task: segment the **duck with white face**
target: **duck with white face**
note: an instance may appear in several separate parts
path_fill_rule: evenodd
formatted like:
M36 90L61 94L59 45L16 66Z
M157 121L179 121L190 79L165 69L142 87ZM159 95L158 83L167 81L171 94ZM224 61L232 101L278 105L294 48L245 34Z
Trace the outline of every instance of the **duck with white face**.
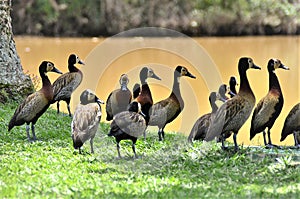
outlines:
M77 105L74 114L71 125L72 134L71 138L72 137L74 149L78 149L80 154L81 152L81 148L84 143L88 140L90 139L91 153L94 153L93 142L93 140L98 129L102 114L100 104L104 104L104 102L97 97L94 92L88 89L84 91L83 91L80 97L80 104Z
M8 131L10 131L14 126L18 126L22 125L26 122L26 129L27 137L28 141L36 141L35 128L35 124L41 115L47 110L50 105L50 103L53 99L54 95L53 91L53 87L47 75L48 72L53 72L57 73L62 74L54 65L51 61L43 61L39 67L39 71L42 82L42 88L34 93L30 95L19 105L11 119L8 126ZM31 123L32 138L31 140L29 131L30 129L29 124Z

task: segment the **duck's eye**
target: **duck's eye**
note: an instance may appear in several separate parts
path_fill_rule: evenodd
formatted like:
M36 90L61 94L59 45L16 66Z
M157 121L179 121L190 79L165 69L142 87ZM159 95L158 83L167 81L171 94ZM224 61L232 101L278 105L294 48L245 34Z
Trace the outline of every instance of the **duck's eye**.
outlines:
M51 63L47 63L47 71L51 71L53 68L53 64Z
M248 59L248 63L251 64L252 62L252 60L250 59Z

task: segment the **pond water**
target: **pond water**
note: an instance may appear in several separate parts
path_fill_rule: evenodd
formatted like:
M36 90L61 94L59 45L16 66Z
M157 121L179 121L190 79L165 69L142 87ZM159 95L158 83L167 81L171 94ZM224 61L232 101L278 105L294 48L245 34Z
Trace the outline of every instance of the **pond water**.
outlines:
M299 92L300 88L299 49L300 42L299 37L293 36L283 37L278 36L274 37L220 37L188 38L144 38L140 37L112 39L100 38L55 38L33 37L15 37L16 45L24 70L31 74L38 74L38 67L42 60L51 60L63 72L67 72L67 60L70 53L75 53L86 62L86 66L79 66L84 74L83 82L74 94L71 105L73 111L79 100L77 96L86 88L93 89L102 100L106 100L110 92L118 86L118 81L121 74L127 73L130 79L129 88L131 89L135 83L139 81L138 73L143 66L150 66L162 80L160 81L152 79L148 81L153 95L154 103L169 96L173 80L173 70L178 65L185 65L194 76L198 79L192 79L185 77L181 77L181 90L185 105L184 109L178 118L166 127L165 131L178 131L188 135L194 123L198 117L210 111L208 99L209 93L216 90L222 82L228 84L229 77L233 75L238 77L237 66L238 59L243 56L252 57L255 63L263 68L259 70L252 70L247 72L249 80L257 101L267 94L268 84L267 62L271 58L279 58L286 66L291 67L289 71L278 69L276 73L280 81L285 101L283 109L272 130L272 140L274 144L293 145L293 139L290 135L283 144L279 142L284 120L291 108L300 101ZM250 142L249 137L250 117L238 134L238 143L248 145L258 145L263 143L262 134L258 135ZM106 121L105 106L102 106L102 121ZM52 82L59 76L53 73L48 75ZM63 101L60 106L66 111L66 107ZM156 131L157 127L150 127Z

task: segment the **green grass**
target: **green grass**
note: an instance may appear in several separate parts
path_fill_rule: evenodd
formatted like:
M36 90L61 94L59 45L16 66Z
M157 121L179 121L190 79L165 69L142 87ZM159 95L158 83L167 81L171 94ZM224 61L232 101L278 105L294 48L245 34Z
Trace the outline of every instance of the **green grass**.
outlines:
M36 134L39 141L32 143L27 142L25 130L25 126L15 127L11 132L7 132L7 124L17 104L11 103L0 106L0 194L0 198L299 198L300 178L299 151L293 150L269 150L257 148L242 148L237 154L232 151L222 151L219 144L198 142L191 146L186 143L186 136L168 132L164 142L158 142L157 133L148 133L147 142L140 138L137 143L137 152L140 158L134 160L130 142L121 141L121 151L122 159L117 159L116 145L114 138L105 136L110 128L107 124L101 124L95 139L95 154L89 154L90 147L88 141L84 146L84 155L74 153L70 136L70 118L61 115L57 116L55 110L49 109L38 121L36 125Z

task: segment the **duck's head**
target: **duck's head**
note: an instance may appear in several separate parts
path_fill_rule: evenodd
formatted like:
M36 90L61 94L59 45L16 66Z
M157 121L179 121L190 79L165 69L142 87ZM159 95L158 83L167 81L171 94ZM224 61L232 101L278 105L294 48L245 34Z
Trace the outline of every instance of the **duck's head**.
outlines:
M237 78L235 76L231 76L229 81L229 85L232 86L237 86L238 84Z
M53 72L57 73L62 74L62 72L56 68L52 62L48 61L43 61L39 67L39 72L42 76L42 74L46 76L46 73L49 72Z
M275 72L276 69L281 68L287 70L289 70L289 68L281 63L282 62L278 59L272 58L274 59L270 59L268 63L268 66L267 67L269 72Z
M129 82L129 79L127 75L126 74L122 74L120 78L119 82L121 86L121 90L127 90L127 86Z
M81 104L85 105L90 103L94 103L95 102L99 104L104 104L104 102L97 97L94 92L89 89L86 89L86 90L82 92L80 96L80 100Z
M161 78L157 76L151 68L147 67L143 67L140 72L140 78L141 82L145 83L143 82L145 82L147 78L153 78L159 80L161 80Z
M140 103L136 101L131 102L128 106L128 111L133 112L139 113L140 114L145 117L145 114L143 113L141 108L142 108Z
M77 55L73 54L72 53L69 57L68 62L69 65L73 65L78 63L79 64L85 65L85 64Z
M252 58L247 57L243 57L239 59L238 67L239 73L245 73L247 70L252 68L253 69L261 69L261 67L260 67L255 64L254 63Z
M216 92L211 92L209 98L210 103L214 103L217 99L218 97Z
M228 86L226 84L222 84L219 88L218 92L217 96L218 94L218 99L224 102L229 99L228 98L226 95L226 94L229 90Z
M186 67L182 66L177 66L174 73L174 76L180 77L183 76L187 76L191 78L196 78L195 76L190 73Z

